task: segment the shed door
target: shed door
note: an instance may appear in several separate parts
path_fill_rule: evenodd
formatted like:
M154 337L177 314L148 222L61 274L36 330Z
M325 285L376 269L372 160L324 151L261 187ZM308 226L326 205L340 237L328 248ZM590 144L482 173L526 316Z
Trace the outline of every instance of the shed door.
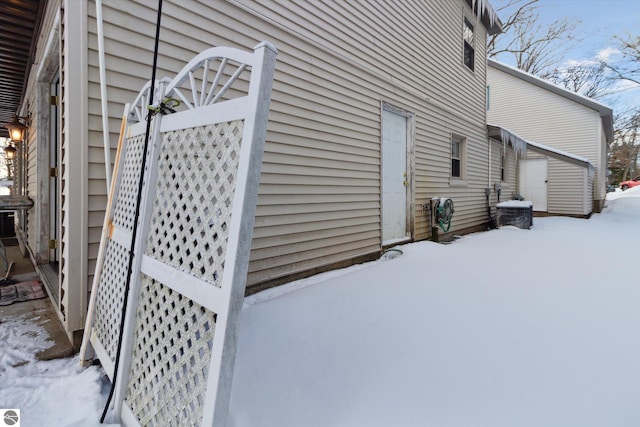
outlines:
M547 212L547 159L529 159L527 160L520 160L519 177L519 186L521 195L527 200L532 202L534 211Z
M408 235L407 230L407 123L408 117L383 109L382 114L382 204L382 236L383 244L398 240L406 239Z

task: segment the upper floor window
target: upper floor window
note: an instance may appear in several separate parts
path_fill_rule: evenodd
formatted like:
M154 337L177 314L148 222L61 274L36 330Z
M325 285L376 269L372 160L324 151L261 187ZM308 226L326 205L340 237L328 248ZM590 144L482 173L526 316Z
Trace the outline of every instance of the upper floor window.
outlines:
M463 57L464 63L469 69L474 70L475 53L474 32L474 28L470 21L466 18L464 18L463 39L464 37L464 52Z

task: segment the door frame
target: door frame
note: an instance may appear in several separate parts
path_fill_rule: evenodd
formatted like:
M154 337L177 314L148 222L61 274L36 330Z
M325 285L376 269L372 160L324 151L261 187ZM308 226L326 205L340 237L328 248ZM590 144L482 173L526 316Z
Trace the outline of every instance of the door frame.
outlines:
M380 200L380 237L382 246L390 246L401 242L413 240L414 236L414 213L412 207L414 204L415 193L414 188L414 152L415 130L415 114L407 110L389 103L382 101L380 113ZM384 197L383 192L383 171L384 159L383 144L384 122L383 117L384 111L396 114L406 118L406 140L405 144L406 150L406 175L405 218L405 237L383 241L383 229L384 225L383 214Z
M518 165L518 189L520 193L524 196L523 185L524 174L522 173L523 165L526 164L530 166L535 163L544 164L545 168L546 174L543 179L544 179L545 188L544 195L544 207L541 207L539 203L536 207L536 202L532 200L533 204L533 211L540 212L548 212L548 158L542 157L543 158L520 159Z
M54 245L49 244L49 263L56 263L54 270L58 270L60 258L60 185L59 171L61 170L60 157L60 134L61 114L59 101L61 85L59 72L53 78L50 84L50 127L49 152L49 242L55 242Z
M50 263L51 255L50 245L52 224L51 217L51 210L57 207L51 203L54 196L50 193L51 175L51 151L59 144L60 132L60 124L57 117L52 116L56 110L60 115L59 106L51 106L52 96L52 85L60 75L59 48L58 32L54 31L51 36L52 41L49 45L43 60L43 65L39 70L37 89L38 102L36 120L36 128L40 130L38 137L35 163L38 193L36 204L36 227L29 232L36 233L35 237L36 247L34 248L36 263L41 265ZM59 211L53 214L59 216ZM58 234L55 229L53 235Z

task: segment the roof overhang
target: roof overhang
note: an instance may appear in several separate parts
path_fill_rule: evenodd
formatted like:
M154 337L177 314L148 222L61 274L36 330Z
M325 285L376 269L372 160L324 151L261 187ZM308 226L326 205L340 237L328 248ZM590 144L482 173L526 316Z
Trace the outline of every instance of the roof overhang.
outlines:
M607 142L611 142L614 140L613 117L613 110L609 107L592 99L558 86L518 69L492 59L488 59L488 65L491 67L513 76L534 85L570 100L598 112L601 119L603 128Z
M34 57L36 44L43 13L47 0L0 0L0 137L9 137L4 125L12 120L14 115L18 114L23 102L27 80Z
M502 23L488 0L466 0L466 2L469 6L480 19L487 30L489 35L494 35L502 32Z
M581 166L585 167L591 171L595 168L588 159L532 141L527 140L514 133L509 130L496 125L488 124L487 127L488 137L513 147L516 152L522 157L526 156L526 151L530 149L561 160Z

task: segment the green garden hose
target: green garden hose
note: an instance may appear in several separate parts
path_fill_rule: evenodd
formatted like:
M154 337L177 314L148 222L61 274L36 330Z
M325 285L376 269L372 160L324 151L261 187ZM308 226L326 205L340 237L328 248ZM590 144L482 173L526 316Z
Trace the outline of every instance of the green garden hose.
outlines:
M455 212L453 202L451 199L441 199L438 204L436 210L436 218L441 228L445 233L449 231L453 214Z

